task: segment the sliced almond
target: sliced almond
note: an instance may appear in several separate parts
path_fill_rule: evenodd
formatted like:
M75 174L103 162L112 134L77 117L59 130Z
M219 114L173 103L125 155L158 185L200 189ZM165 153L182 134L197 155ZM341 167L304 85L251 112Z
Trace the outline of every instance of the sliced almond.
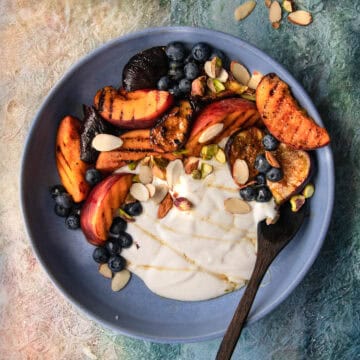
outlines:
M208 60L210 61L206 61L204 65L204 70L207 75L211 78L213 79L216 78L216 61L214 61Z
M291 23L298 25L305 26L309 25L312 21L312 16L309 12L302 10L297 10L297 11L290 13L287 18Z
M265 155L266 159L271 166L276 168L280 168L281 167L275 156L272 152L268 151L265 151Z
M154 184L147 184L145 185L149 192L149 197L152 198L153 198L154 194L155 196L156 188Z
M220 134L224 127L224 124L222 123L217 123L215 124L210 126L205 129L201 134L198 140L199 143L204 143L209 141L214 138L218 135Z
M247 70L245 66L240 63L236 61L232 61L230 65L230 69L233 76L238 82L244 85L247 85L250 79L250 75L248 70Z
M243 185L244 184L248 181L249 177L249 168L245 160L240 159L236 159L233 165L232 171L232 175L234 180L237 184Z
M233 214L246 214L250 212L251 210L249 203L239 198L229 198L225 200L224 201L224 206L225 210Z
M228 72L224 69L222 68L219 74L216 79L223 83L224 83L228 80L229 76Z
M149 198L149 192L145 185L141 183L135 183L131 186L130 190L130 194L137 200L141 202L144 202L148 200Z
M263 77L263 74L261 73L262 72L254 71L247 85L248 85L248 87L255 90Z
M265 6L269 8L270 8L272 0L265 0Z
M157 204L161 203L163 199L164 199L168 192L168 187L164 184L163 184L155 187L155 193L152 198L153 201Z
M142 165L139 170L139 179L141 183L145 185L151 183L153 180L153 175L152 171L150 167L145 165Z
M115 273L114 277L112 278L111 285L111 289L114 291L119 291L125 287L129 281L131 276L131 273L126 269L122 270L122 271Z
M170 194L168 192L167 194L161 202L158 209L157 217L160 219L164 218L171 209L173 206L173 200Z
M254 9L256 5L256 1L252 0L250 0L237 7L234 12L234 14L235 20L240 21L244 19L251 14L251 13Z
M106 278L112 279L112 272L108 266L107 262L102 264L100 264L98 270L100 274Z
M178 183L179 183L180 177L184 172L184 169L182 161L180 159L176 159L178 160L171 161L166 168L166 180L168 184L169 188L174 188L172 187Z
M294 5L292 0L284 0L282 4L284 10L288 12L289 13L290 13L294 11Z
M195 157L189 157L184 160L184 169L186 174L191 174L193 171L194 170L198 169L199 162L199 158Z
M269 19L272 24L280 21L282 16L282 10L280 5L278 1L273 1L270 7L269 12Z
M111 151L121 147L123 143L122 139L113 135L107 134L98 134L93 138L92 142L92 146L95 150L100 151Z

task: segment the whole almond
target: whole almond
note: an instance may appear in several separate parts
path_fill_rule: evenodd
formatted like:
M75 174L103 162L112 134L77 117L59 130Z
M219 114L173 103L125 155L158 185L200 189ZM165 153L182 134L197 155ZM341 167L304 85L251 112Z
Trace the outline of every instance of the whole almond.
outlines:
M305 26L309 25L312 21L312 16L309 12L302 10L297 10L297 11L290 13L287 18L291 23L298 25Z
M266 159L271 166L276 168L280 168L281 167L274 154L269 151L265 151L265 155Z
M201 134L198 140L199 143L204 143L209 141L214 138L218 135L220 134L224 127L224 124L222 123L217 123L215 124L210 126L205 129Z
M173 206L173 200L169 192L167 194L163 200L161 202L158 209L157 217L160 219L164 218L171 209Z
M130 194L137 200L143 202L147 201L149 198L149 192L145 185L141 183L133 183L130 189Z
M244 85L247 85L250 79L250 75L248 70L247 70L245 66L240 63L236 61L231 61L230 65L230 69L233 76L237 81Z
M272 24L280 21L282 16L282 10L280 5L278 1L273 1L270 7L269 12L269 19Z
M114 291L119 291L126 286L130 279L131 275L131 273L126 269L122 270L122 271L115 273L114 277L112 278L111 285L111 289Z
M111 151L121 147L123 143L122 139L113 135L107 134L97 134L93 139L91 144L94 149L98 151Z
M225 210L233 214L246 214L250 212L251 210L249 203L239 198L229 198L225 200L224 201L224 206Z
M234 16L237 21L240 21L244 19L251 14L251 13L254 9L256 5L256 1L252 0L251 0L242 4L236 8L234 12Z
M153 175L152 171L150 167L145 165L141 165L143 166L140 166L139 175L139 179L141 183L146 185L147 184L151 183L153 179Z
M245 160L240 159L236 159L233 165L232 171L232 175L234 180L237 184L243 185L244 184L248 181L249 177L249 168Z

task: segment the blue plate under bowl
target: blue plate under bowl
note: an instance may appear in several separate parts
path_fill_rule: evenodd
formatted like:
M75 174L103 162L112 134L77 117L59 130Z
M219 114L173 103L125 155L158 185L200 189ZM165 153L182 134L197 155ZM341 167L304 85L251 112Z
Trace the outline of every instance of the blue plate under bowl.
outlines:
M311 100L299 83L280 65L260 50L231 35L204 29L185 27L167 27L149 29L119 38L106 44L85 57L69 70L48 95L33 122L26 144L22 160L21 185L21 204L27 230L37 257L55 284L68 299L91 317L105 326L129 336L161 342L186 342L206 340L223 335L244 290L237 291L212 300L195 302L184 302L165 299L150 292L140 279L135 276L124 290L117 293L111 292L109 280L100 276L91 255L93 247L87 243L81 231L72 231L65 228L63 219L55 216L53 210L54 204L49 194L49 186L59 182L55 160L55 141L58 124L65 115L82 116L82 104L91 104L97 90L106 85L119 86L123 67L135 53L153 46L164 45L172 41L180 41L190 44L205 42L224 51L229 57L246 65L250 71L257 70L263 73L275 72L290 85L294 94L301 104L317 122L323 124ZM310 216L297 235L274 262L266 279L267 285L260 288L249 316L249 322L254 322L267 314L282 302L301 281L318 255L329 225L334 200L334 181L332 152L329 146L315 152L317 170L315 178L316 192L310 203Z

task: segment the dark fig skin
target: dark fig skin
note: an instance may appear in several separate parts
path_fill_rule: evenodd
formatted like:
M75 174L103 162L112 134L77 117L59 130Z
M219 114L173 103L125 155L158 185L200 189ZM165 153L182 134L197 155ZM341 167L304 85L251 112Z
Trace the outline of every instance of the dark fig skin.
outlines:
M150 48L133 56L128 62L123 69L122 84L124 89L129 92L132 91L144 89L153 89L157 88L157 81L163 76L167 75L168 69L168 59L163 47L158 46Z

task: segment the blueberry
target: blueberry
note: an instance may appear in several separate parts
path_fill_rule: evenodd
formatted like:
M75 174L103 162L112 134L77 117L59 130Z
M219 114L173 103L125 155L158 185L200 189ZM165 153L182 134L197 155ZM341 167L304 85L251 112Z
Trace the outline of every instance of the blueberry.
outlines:
M71 214L66 218L65 223L68 229L74 230L79 228L80 226L80 216L75 214Z
M118 255L112 255L109 259L108 261L108 265L111 271L114 272L119 272L125 268L126 262L126 261L122 256Z
M127 222L123 219L119 217L115 217L110 228L110 232L113 234L118 234L126 230L127 226Z
M73 206L73 200L71 196L67 193L62 193L55 198L56 203L64 208L69 209Z
M183 67L183 62L181 61L170 61L169 64L169 71L170 69L173 70L178 69Z
M247 201L251 201L255 200L257 194L255 188L254 188L250 186L240 189L240 196L241 196L243 200Z
M168 90L170 94L171 94L176 97L182 96L180 95L182 94L181 90L180 90L178 85L174 85L173 87Z
M93 259L98 263L106 263L109 259L110 256L109 255L108 250L104 247L96 247L93 252Z
M191 81L188 79L181 79L179 83L179 87L180 91L182 91L184 93L189 93L191 90Z
M277 149L279 145L279 141L273 136L270 134L268 134L263 137L262 142L265 149L265 150L272 151L276 150Z
M205 43L198 43L194 45L191 51L192 55L194 59L200 62L205 62L209 57L211 52L211 48Z
M213 50L210 56L209 60L214 59L212 58L217 57L221 59L223 68L224 67L227 67L229 61L227 57L222 51L217 49L213 49Z
M110 238L112 239L108 239L105 244L105 247L110 255L120 254L121 248L119 241L116 239Z
M124 211L131 216L137 216L141 214L143 210L141 203L138 201L134 201L136 202L129 203L124 206Z
M165 50L166 54L170 60L176 61L180 61L184 59L186 54L186 50L184 46L181 42L172 42L168 44Z
M184 73L182 68L179 68L175 69L169 69L168 74L170 78L176 81L177 81L183 78L184 77Z
M171 85L171 81L169 77L168 76L164 76L160 78L157 84L157 88L160 90L167 90Z
M258 188L258 190L256 198L257 203L258 202L267 202L271 200L272 196L271 192L268 187L264 186L262 186Z
M190 62L194 62L194 59L191 53L185 58L184 63L186 64Z
M266 159L264 154L259 154L256 158L254 166L259 172L265 173L271 169L271 166Z
M266 177L269 181L276 182L280 181L283 177L283 173L281 169L273 167L266 173Z
M123 232L119 234L118 239L119 243L122 249L123 248L127 248L131 246L133 242L132 236L129 234L125 232Z
M69 214L71 210L71 208L66 208L58 204L55 204L54 210L56 214L57 215L61 217L67 217Z
M49 190L52 198L54 199L59 195L67 191L66 190L63 185L58 184L56 185L51 186Z
M102 180L102 176L100 172L96 169L95 168L91 168L86 171L85 178L86 182L90 185L93 186L100 182Z
M262 173L259 173L256 177L256 179L255 179L258 185L265 185L266 183L266 175Z
M198 77L200 73L198 65L193 62L190 62L184 66L184 73L186 78L190 80L192 80Z
M77 203L75 201L71 209L71 214L80 216L81 210L83 203L84 202Z

